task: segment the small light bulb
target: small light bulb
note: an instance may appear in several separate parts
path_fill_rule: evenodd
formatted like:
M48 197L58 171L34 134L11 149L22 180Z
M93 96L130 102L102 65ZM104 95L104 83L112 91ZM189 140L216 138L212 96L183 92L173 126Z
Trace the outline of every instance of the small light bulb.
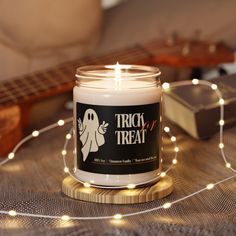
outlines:
M68 215L64 215L60 218L64 221L66 221L70 220L70 217Z
M166 133L170 132L170 128L166 126L165 128L164 126L164 130Z
M219 103L220 105L224 105L224 99L220 98L222 99L219 99Z
M227 168L231 168L231 164L227 162L226 165Z
M163 163L163 159L161 159L160 162Z
M164 206L161 206L165 209L166 209L170 208L172 204L169 202L166 203L162 205Z
M116 214L112 217L117 220L118 220L122 219L122 215L120 214Z
M166 82L165 81L162 85L162 87L165 91L166 90L170 88L170 84Z
M211 86L212 90L215 90L219 87L215 84L212 84Z
M172 142L175 142L176 141L176 137L174 136L172 136L171 139Z
M83 182L84 187L89 188L91 186L90 183L85 182L84 184Z
M68 133L66 136L66 139L69 140L70 140L72 136L70 136L72 135Z
M166 176L166 173L165 172L161 172L160 177L162 177L162 178Z
M177 159L173 159L172 162L174 165L177 164Z
M65 120L60 120L57 122L59 126L63 126L65 122L63 121Z
M61 153L64 157L67 153L67 152L64 148L61 152Z
M177 147L175 147L174 150L175 152L179 152L179 148Z
M39 131L36 130L32 132L32 136L35 137L39 136Z
M11 216L16 216L17 214L17 212L13 210L11 210L7 213Z
M193 79L192 82L193 85L195 85L199 84L199 80L197 79Z
M223 143L219 143L219 148L222 149L224 148L224 144Z
M133 189L137 186L134 184L128 184L127 187L129 189Z
M224 124L224 120L220 120L219 123L220 126L223 126Z
M64 172L67 173L69 172L69 168L68 167L64 167Z
M209 190L213 189L214 188L214 184L211 183L209 184L205 187Z
M13 159L15 155L13 152L12 152L8 154L8 159Z

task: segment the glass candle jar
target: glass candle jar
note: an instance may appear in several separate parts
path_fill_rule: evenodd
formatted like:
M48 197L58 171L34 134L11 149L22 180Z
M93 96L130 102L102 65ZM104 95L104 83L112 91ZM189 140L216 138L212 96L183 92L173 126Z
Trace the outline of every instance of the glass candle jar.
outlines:
M97 66L86 66L78 68L76 75L77 81L73 91L74 109L75 147L75 174L77 178L85 182L106 186L121 186L148 181L157 176L160 172L161 166L160 167L161 153L160 151L161 139L160 133L161 129L161 97L160 72L157 68L147 66L125 65L117 65Z

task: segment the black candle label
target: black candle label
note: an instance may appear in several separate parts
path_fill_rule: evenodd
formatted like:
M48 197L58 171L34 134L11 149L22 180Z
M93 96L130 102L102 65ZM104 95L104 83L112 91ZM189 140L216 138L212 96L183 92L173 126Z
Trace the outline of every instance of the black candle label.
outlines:
M77 152L77 165L78 169L94 173L107 174L131 174L142 173L155 170L159 168L159 128L160 124L159 119L159 103L145 105L129 106L105 106L76 103L76 118Z

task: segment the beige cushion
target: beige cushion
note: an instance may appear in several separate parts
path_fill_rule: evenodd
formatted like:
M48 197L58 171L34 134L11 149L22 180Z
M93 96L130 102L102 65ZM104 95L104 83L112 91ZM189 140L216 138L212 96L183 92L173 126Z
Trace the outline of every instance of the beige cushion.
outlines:
M0 63L1 79L10 78L17 75L27 73L54 65L66 61L83 56L93 48L98 39L100 30L101 18L100 0L59 0L55 1L47 0L22 0L18 1L10 0L0 0Z

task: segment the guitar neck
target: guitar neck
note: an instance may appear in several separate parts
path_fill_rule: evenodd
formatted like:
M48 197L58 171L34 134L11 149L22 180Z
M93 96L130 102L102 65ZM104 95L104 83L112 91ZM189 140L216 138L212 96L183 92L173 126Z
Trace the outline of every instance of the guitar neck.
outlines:
M118 61L123 64L145 64L149 63L150 59L150 54L144 50L141 46L137 46L132 48L117 52L111 53L108 55L93 57L88 57L84 58L74 61L66 63L51 69L46 70L42 72L37 72L30 75L25 76L17 78L7 81L0 82L0 107L7 106L14 104L22 104L28 102L34 102L39 100L43 98L59 94L65 92L69 91L73 88L74 84L75 76L75 72L77 67L91 64L114 64Z

